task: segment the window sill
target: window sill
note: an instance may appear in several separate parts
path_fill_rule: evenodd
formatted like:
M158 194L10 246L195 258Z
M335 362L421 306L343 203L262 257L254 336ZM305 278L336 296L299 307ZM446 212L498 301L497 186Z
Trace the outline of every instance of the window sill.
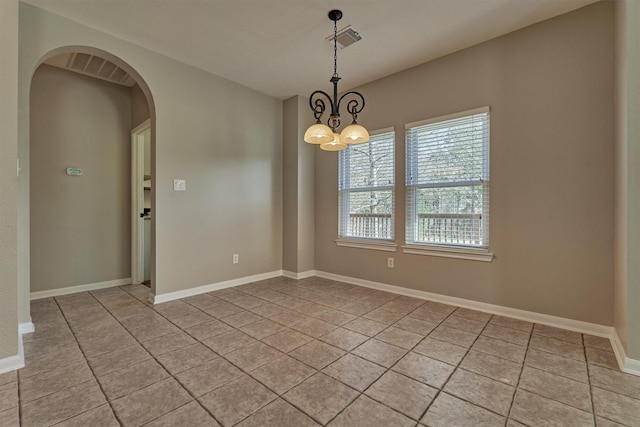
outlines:
M391 241L377 240L356 239L344 238L339 238L335 240L337 246L358 248L391 252L397 252L397 245Z
M492 262L495 255L487 250L489 249L463 248L447 246L425 245L402 245L403 253L421 255L442 257L477 261L488 262Z

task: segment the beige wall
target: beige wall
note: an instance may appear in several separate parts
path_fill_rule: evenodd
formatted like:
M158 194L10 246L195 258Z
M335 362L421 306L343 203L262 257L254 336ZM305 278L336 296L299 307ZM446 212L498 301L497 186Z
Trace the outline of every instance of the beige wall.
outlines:
M131 93L129 88L45 65L41 65L33 76L30 103L30 163L31 292L36 292L127 278L131 277ZM66 167L78 167L83 169L83 176L66 176Z
M131 89L131 128L133 129L140 125L146 120L150 118L150 112L148 103L146 98L144 94L139 85L135 84Z
M155 105L152 124L154 203L155 247L152 251L152 265L156 265L154 279L156 294L162 294L252 275L280 270L282 263L282 150L281 141L282 105L281 101L71 21L23 3L20 7L20 38L19 107L24 112L20 119L19 149L21 158L29 159L28 100L31 77L41 59L55 49L66 46L89 46L109 52L128 64L141 75L150 89ZM21 182L21 209L28 211L28 178ZM173 178L186 179L186 192L173 192ZM230 258L233 253L240 253L240 264L233 265ZM28 237L28 229L18 238Z
M17 256L17 184L16 167L18 130L17 125L18 113L17 109L18 97L17 87L18 67L18 0L0 1L0 63L0 243L0 373L2 368L2 359L18 355Z
M640 300L640 228L640 170L637 165L640 160L640 65L640 3L633 0L622 0L616 3L617 20L616 35L617 60L616 139L616 231L615 262L614 326L629 358L639 360L640 356L640 314L639 304Z
M316 206L321 206L324 214L316 216L316 269L348 276L509 307L606 325L612 325L614 192L614 63L613 4L604 1L380 80L359 88L368 103L359 120L371 130L396 126L396 244L404 243L404 124L486 105L491 106L491 182L490 249L497 257L490 263L395 253L395 269L386 268L388 252L339 247L334 242L337 232L337 154L318 152L316 156Z
M308 100L299 96L295 96L283 102L283 270L296 273L303 273L314 269L314 245L315 223L314 188L314 150L318 148L311 146L303 141L304 134L310 123L309 117Z

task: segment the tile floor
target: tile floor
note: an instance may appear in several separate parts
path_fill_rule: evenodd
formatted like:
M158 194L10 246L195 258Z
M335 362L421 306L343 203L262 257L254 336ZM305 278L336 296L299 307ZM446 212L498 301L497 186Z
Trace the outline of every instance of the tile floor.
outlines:
M127 286L33 301L32 314L37 331L24 337L26 368L0 375L0 426L239 426L244 427L375 426L640 426L640 378L619 372L609 341L601 338L317 278L299 280L277 278L152 306L145 303L148 287Z

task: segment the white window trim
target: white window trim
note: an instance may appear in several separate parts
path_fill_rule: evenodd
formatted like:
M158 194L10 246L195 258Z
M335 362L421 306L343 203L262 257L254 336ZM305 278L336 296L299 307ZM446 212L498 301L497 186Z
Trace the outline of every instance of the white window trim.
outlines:
M350 238L345 237L335 239L336 246L347 247L375 250L381 251L392 252L397 252L397 245L393 241L389 240L370 239L366 239Z
M409 244L402 246L403 253L410 254L441 257L487 262L492 262L495 255L486 248L478 248L437 245L430 245Z

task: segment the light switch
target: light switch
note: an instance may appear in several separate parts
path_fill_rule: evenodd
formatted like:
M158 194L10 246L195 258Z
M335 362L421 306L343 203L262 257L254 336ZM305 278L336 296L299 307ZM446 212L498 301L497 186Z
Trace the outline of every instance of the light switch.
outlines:
M174 179L174 191L186 191L186 181L181 179Z

